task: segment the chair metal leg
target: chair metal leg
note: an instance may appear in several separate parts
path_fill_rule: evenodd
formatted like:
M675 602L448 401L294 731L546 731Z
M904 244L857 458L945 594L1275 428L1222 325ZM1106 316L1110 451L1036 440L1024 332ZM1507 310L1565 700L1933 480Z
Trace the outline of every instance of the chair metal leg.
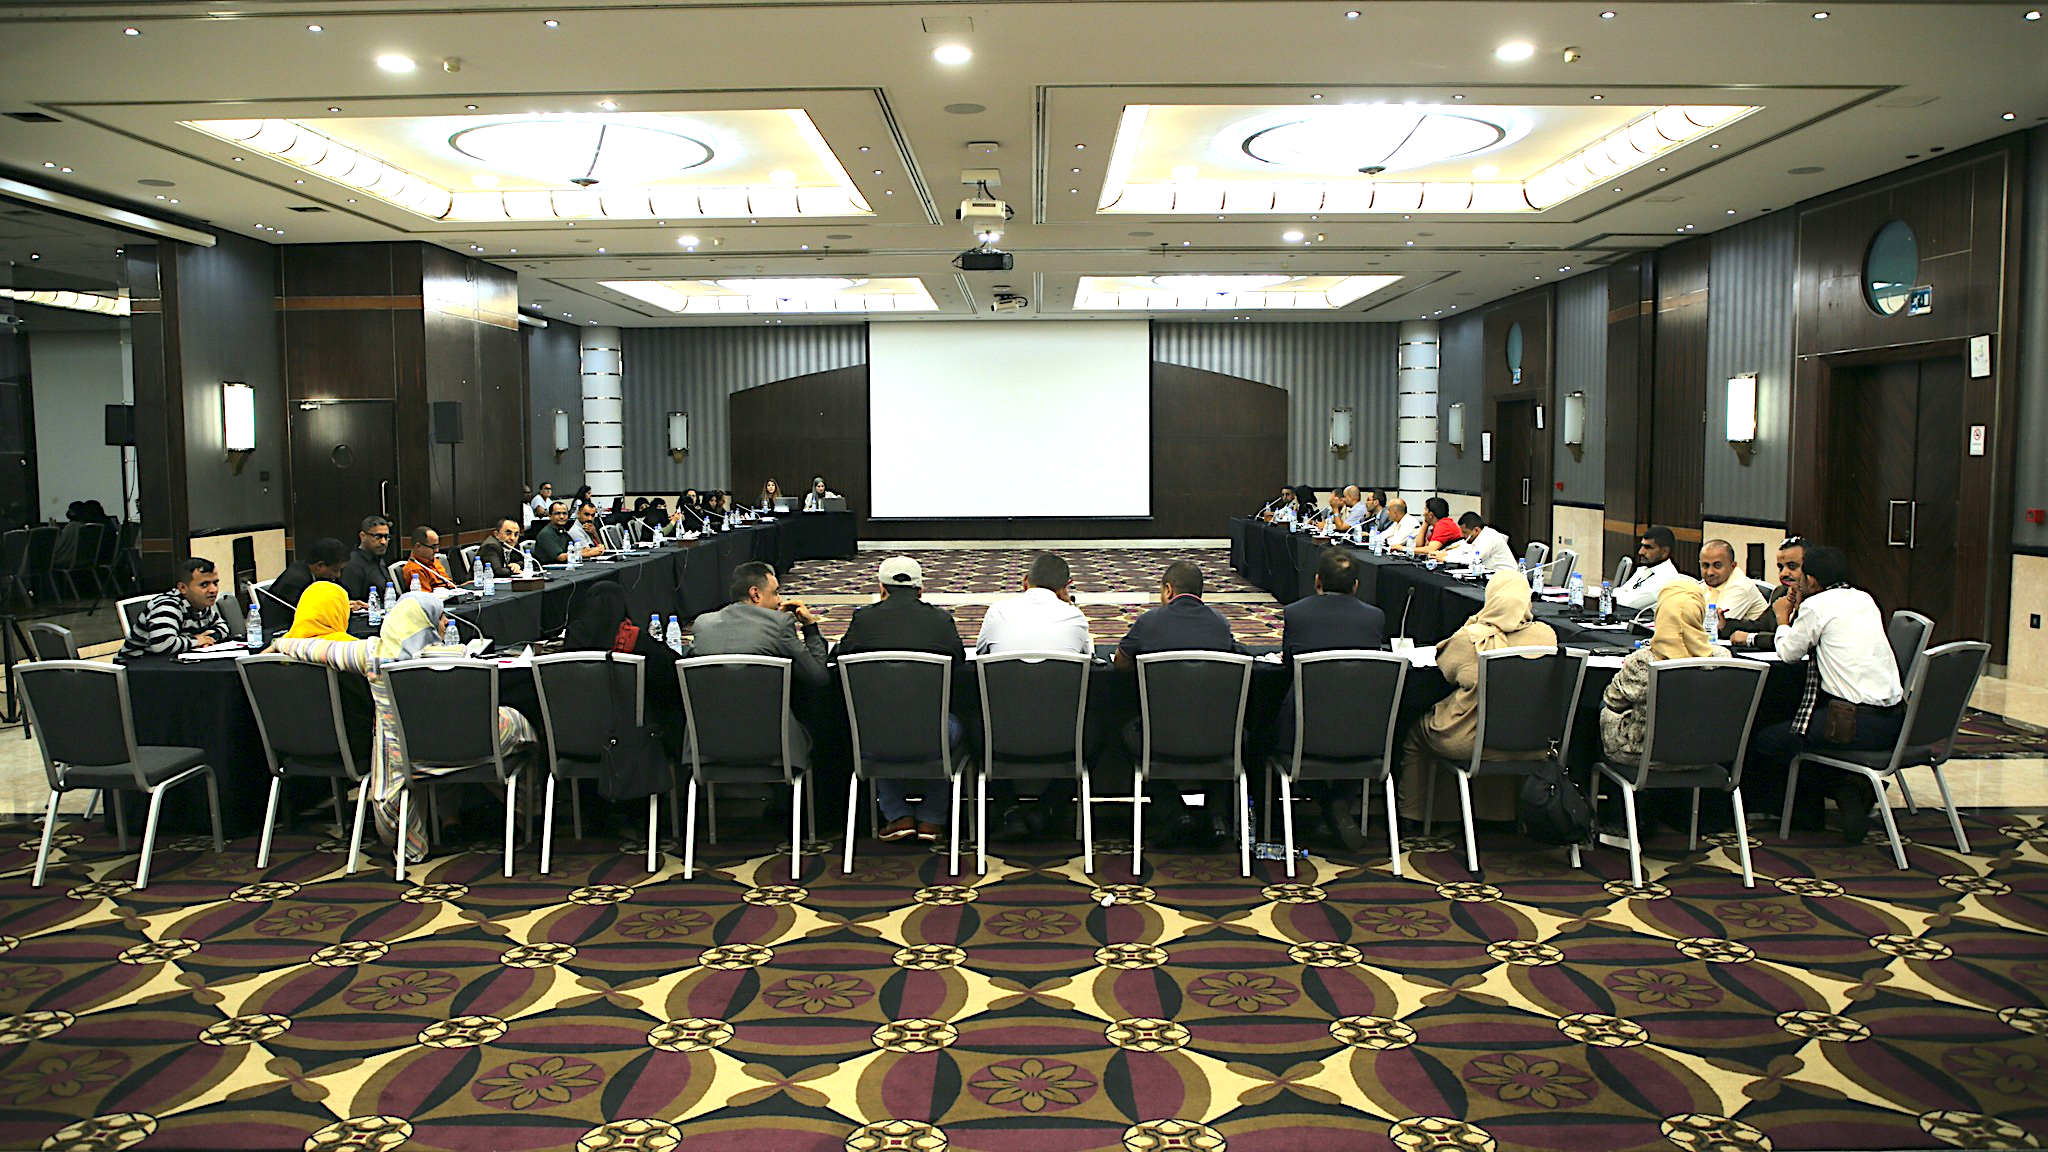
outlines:
M340 777L330 778L335 829L338 838L344 827L344 811L346 804L346 790L344 786L344 779Z
M572 822L572 834L577 841L583 840L584 834L580 781L572 777L569 782L569 788ZM546 826L546 818L544 817L543 839L549 835L551 828ZM552 785L552 773L549 781Z
M1137 882L1142 875L1142 839L1144 796L1142 775L1136 775L1134 779L1132 802L1132 874L1133 882Z
M1275 795L1275 776L1283 776L1281 789L1282 795L1286 794L1284 779L1284 773L1275 772L1270 760L1264 764L1264 791L1265 809L1262 815L1261 833L1260 840L1270 842L1272 838L1272 812Z
M217 780L212 767L208 765L202 767L202 773L207 789L215 853L225 852L225 844Z
M347 866L346 871L351 874L356 871L360 863L362 841L370 791L367 778L357 782L357 798Z
M791 881L794 885L801 879L801 858L803 847L803 829L805 784L803 775L799 775L792 781L791 818Z
M1251 829L1250 796L1248 775L1241 768L1236 774L1236 797L1238 817L1241 865L1241 875L1248 878L1251 874Z
M1933 765L1931 769L1938 788L1960 851L1965 854L1969 854L1971 850L1959 818L1959 814L1950 793L1941 765Z
M508 775L506 782L506 814L505 818L502 874L506 879L513 876L515 852L514 845L518 823L520 774L515 772Z
M1078 784L1080 800L1080 819L1083 850L1083 874L1092 874L1094 862L1092 826L1092 807L1091 774L1085 767L1080 774Z
M849 780L842 867L843 873L850 874L852 868L854 849L855 823L858 809L858 803L862 780L857 776Z
M1641 862L1641 845L1636 802L1636 789L1632 783L1624 781L1620 784L1629 843L1631 883L1638 886L1644 884Z
M977 774L976 803L976 854L977 874L986 876L987 870L986 845L987 835L986 809L987 805L987 777L985 770Z
M163 790L160 786L147 792L150 798L138 866L136 890L147 888L148 875L154 844Z
M707 782L704 786L705 800L705 817L708 842L715 846L718 842L717 820L716 813L716 785Z
M651 874L658 870L659 849L658 840L659 794L651 794L648 799L646 854L646 870Z
M41 887L44 882L47 863L52 843L53 835L61 793L52 788L47 805L43 832L31 887Z
M697 804L698 782L693 774L688 783L685 800L684 827L682 832L684 865L683 875L685 880L693 879L695 858L694 853L697 818Z
M259 868L267 868L269 863L277 809L279 802L282 777L273 774L268 792L263 829L259 845L258 864Z
M1701 789L1692 789L1690 822L1688 842L1688 851L1696 851L1698 847L1698 836L1701 802Z
M117 849L124 854L129 849L128 832L124 804L120 795L116 794L107 796L107 805L113 814L117 837Z
M396 842L395 849L395 880L402 884L406 879L407 856L407 842L409 835L410 796L411 790L409 781L401 787L398 806Z
M105 796L104 790L94 790L89 798L88 803L83 815L82 819L89 822L94 819ZM28 738L27 726L24 722L25 738Z
M1750 850L1748 843L1747 821L1744 803L1739 786L1731 789L1731 800L1735 819L1738 854L1742 866L1745 887L1754 887L1755 883Z
M1464 831L1468 869L1476 879L1480 874L1475 827L1470 792L1470 780L1466 772L1457 771L1456 775L1459 787L1461 811Z
M1292 880L1296 874L1294 813L1293 812L1291 783L1287 775L1283 772L1278 774L1280 798L1282 810L1283 843L1285 854L1286 875Z
M1883 819L1897 866L1902 871L1908 869L1908 864L1892 812L1884 793L1883 777L1874 775L1869 778L1880 814Z
M1798 780L1802 762L1800 757L1795 757L1788 767L1784 795L1781 805L1779 836L1781 840L1789 838Z
M1917 814L1917 805L1909 786L1903 769L1894 775L1898 784L1909 814Z
M426 785L428 836L430 844L439 844L441 840L438 799L439 791L437 786L430 781Z
M956 771L952 776L950 784L949 853L949 873L957 878L959 874L959 859L961 799L962 780Z
M1432 759L1422 782L1424 788L1423 835L1428 836L1434 835L1434 803L1436 791L1436 783L1440 769L1438 763Z
M1383 785L1386 811L1386 820L1389 837L1390 863L1393 876L1399 877L1403 875L1400 838L1398 827L1397 798L1391 768L1384 777Z
M552 835L554 824L557 784L557 778L553 772L549 772L544 787L544 796L541 835L539 873L544 876L550 874L551 862Z

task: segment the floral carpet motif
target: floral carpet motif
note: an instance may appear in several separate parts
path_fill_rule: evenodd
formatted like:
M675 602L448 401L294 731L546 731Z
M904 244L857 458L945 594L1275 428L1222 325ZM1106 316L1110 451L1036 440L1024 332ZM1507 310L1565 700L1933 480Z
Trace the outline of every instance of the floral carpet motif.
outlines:
M815 854L791 883L786 856L735 827L684 882L673 853L653 875L618 843L559 841L554 874L538 877L530 849L505 879L491 850L440 854L399 886L381 869L350 875L324 829L281 834L269 869L257 869L249 841L216 856L203 839L160 844L151 888L132 889L134 863L97 824L65 826L46 887L30 888L34 829L0 824L0 1149L600 1150L1114 1152L1472 1149L1572 1152L2040 1147L2048 1132L2048 822L1988 811L1967 818L1975 855L1956 853L1937 812L1905 820L1911 870L1892 870L1886 846L1808 837L1756 847L1757 886L1745 888L1726 837L1687 855L1674 837L1654 845L1638 887L1619 852L1595 851L1573 872L1558 851L1496 835L1477 878L1450 841L1411 840L1398 878L1381 855L1309 856L1292 879L1270 861L1241 879L1233 856L1154 853L1141 877L1105 842L1092 876L1061 845L993 845L986 875L946 873L943 854L864 842L852 873Z

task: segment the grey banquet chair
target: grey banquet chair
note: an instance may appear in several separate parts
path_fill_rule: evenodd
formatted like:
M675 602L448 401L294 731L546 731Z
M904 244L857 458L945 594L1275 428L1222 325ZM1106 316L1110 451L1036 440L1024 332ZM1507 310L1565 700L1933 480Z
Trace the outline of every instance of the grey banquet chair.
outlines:
M807 732L796 722L792 709L792 660L782 657L731 655L698 657L677 662L685 721L683 757L689 772L683 831L684 879L694 877L697 795L700 785L705 792L707 813L714 806L716 789L721 784L784 784L791 788L790 866L792 883L800 878L812 750Z
M1380 784L1384 797L1392 874L1402 875L1393 770L1397 712L1411 665L1405 655L1365 650L1335 650L1297 656L1293 660L1294 746L1271 760L1281 786L1281 807L1287 876L1296 875L1295 834L1292 806L1294 786L1308 782L1361 782L1360 832L1368 823L1372 784Z
M1132 870L1134 877L1142 874L1143 794L1147 781L1158 780L1170 787L1182 782L1233 781L1242 876L1251 874L1250 798L1243 753L1245 719L1253 661L1249 655L1222 652L1184 651L1140 655L1137 660L1140 713L1133 790Z
M337 825L344 819L346 789L353 785L357 790L346 869L350 874L358 869L370 787L365 778L370 764L367 728L353 741L343 705L340 672L331 666L308 664L277 653L239 657L237 669L257 724L271 778L258 857L258 867L268 867L282 785L289 775L329 779L334 799Z
M1902 685L1910 684L1917 662L1923 657L1933 630L1933 621L1924 615L1902 609L1893 612L1887 623L1887 638L1893 653ZM1917 812L1917 805L1905 777L1902 773L1897 779L1902 795L1910 812Z
M1553 587L1567 587L1577 567L1579 557L1576 551L1567 548L1558 550L1547 566L1542 579L1544 584Z
M959 874L959 826L961 775L970 765L964 741L954 739L951 716L952 662L948 656L915 652L874 652L838 658L837 667L849 723L854 763L854 779L849 787L843 870L851 873L854 848L854 823L861 784L866 784L871 796L877 779L920 781L926 786L950 788L949 871Z
M1614 587L1618 589L1626 582L1633 573L1635 568L1635 562L1633 558L1628 556L1623 556L1616 563L1611 581Z
M543 721L547 771L541 826L540 873L550 873L558 784L565 782L570 790L573 832L582 837L580 782L600 778L603 753L617 729L645 723L645 658L638 655L578 651L535 657L532 663L536 690ZM657 870L659 859L659 792L647 797L646 869L651 873Z
M503 876L512 876L514 860L513 839L521 770L503 755L499 739L499 666L494 662L455 658L428 658L386 664L380 672L390 693L397 722L401 777L395 876L402 883L407 867L405 840L414 785L503 785L505 792Z
M1457 773L1468 869L1477 876L1480 870L1469 783L1480 776L1524 776L1545 763L1562 770L1570 763L1569 752L1578 698L1583 684L1587 655L1579 651L1530 646L1499 649L1480 653L1477 692L1477 728L1470 758L1463 763L1445 758L1437 762ZM1426 830L1433 826L1434 779L1426 793L1424 822ZM1569 851L1574 868L1580 864L1579 847L1573 844Z
M39 661L52 660L79 660L79 652L75 637L70 629L50 622L36 622L27 625L25 629L33 658Z
M32 886L42 886L62 793L82 788L142 792L149 800L135 887L146 888L163 793L168 789L198 776L206 784L216 853L224 850L217 782L201 748L138 744L135 737L126 670L118 665L84 661L52 660L18 666L15 676L41 751L50 792ZM115 815L119 848L126 851L126 816L118 800L109 799Z
M1769 668L1760 661L1719 658L1694 658L1652 662L1649 666L1646 722L1641 755L1633 762L1597 761L1599 775L1621 786L1633 884L1642 885L1641 840L1635 796L1645 790L1686 789L1693 793L1688 850L1697 847L1701 788L1712 788L1729 793L1735 820L1738 852L1746 888L1754 885L1741 781L1748 744ZM1596 817L1599 794L1594 797Z
M128 597L117 601L115 605L116 616L120 626L123 640L133 636L149 601L155 597L151 594L146 594Z
M1546 566L1550 553L1549 544L1539 541L1531 541L1526 547L1521 566L1524 571L1540 575Z
M1851 772L1869 781L1899 870L1909 867L1894 817L1883 793L1886 781L1899 778L1905 768L1920 766L1931 768L1960 852L1969 853L1969 844L1943 772L1976 685L1988 659L1990 645L1980 641L1957 641L1926 651L1906 687L1905 713L1900 733L1892 748L1872 751L1809 748L1794 759L1788 773L1779 833L1781 840L1790 836L1791 809L1802 764L1810 762Z
M972 656L981 701L983 754L976 795L976 868L986 874L988 781L993 780L1052 782L1071 779L1078 788L1084 875L1093 871L1092 781L1085 757L1084 735L1091 657L1072 651L1016 651Z

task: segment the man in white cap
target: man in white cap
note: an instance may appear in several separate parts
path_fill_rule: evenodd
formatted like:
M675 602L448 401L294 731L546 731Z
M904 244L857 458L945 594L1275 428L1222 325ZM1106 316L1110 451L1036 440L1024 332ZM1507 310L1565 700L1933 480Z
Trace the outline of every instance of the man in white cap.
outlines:
M921 600L924 579L920 563L901 554L884 560L878 570L879 601L856 610L836 651L837 656L890 651L927 652L951 657L956 671L965 663L964 646L952 613ZM878 836L887 842L913 837L933 843L945 835L950 805L950 792L942 783L883 779L876 782L877 799L885 823ZM964 736L958 717L949 718L951 738L956 745ZM913 788L923 795L913 807L908 798Z

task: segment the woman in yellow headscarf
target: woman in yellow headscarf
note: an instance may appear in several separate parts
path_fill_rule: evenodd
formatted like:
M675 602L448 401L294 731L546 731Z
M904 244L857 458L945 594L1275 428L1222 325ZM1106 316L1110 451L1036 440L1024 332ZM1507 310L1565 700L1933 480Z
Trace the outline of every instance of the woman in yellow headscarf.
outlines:
M1436 760L1469 761L1477 733L1478 674L1480 654L1498 649L1527 646L1555 647L1557 640L1552 627L1533 619L1531 589L1526 578L1514 571L1500 571L1490 578L1482 607L1464 625L1438 645L1437 668L1453 689L1411 731L1405 744L1399 778L1402 815L1418 820L1424 809L1424 787L1439 787L1438 809L1455 812L1459 806L1450 772L1433 772ZM1509 777L1482 777L1472 783L1475 819L1513 820L1518 781Z
M295 610L293 623L283 638L319 640L338 643L352 642L355 638L348 631L350 608L346 591L336 582L322 580L311 583L301 595Z
M1728 652L1711 642L1704 631L1705 585L1685 578L1666 584L1659 590L1653 635L1645 646L1631 653L1603 693L1599 724L1606 758L1617 765L1636 762L1641 756L1648 715L1649 666L1656 661L1723 656Z

